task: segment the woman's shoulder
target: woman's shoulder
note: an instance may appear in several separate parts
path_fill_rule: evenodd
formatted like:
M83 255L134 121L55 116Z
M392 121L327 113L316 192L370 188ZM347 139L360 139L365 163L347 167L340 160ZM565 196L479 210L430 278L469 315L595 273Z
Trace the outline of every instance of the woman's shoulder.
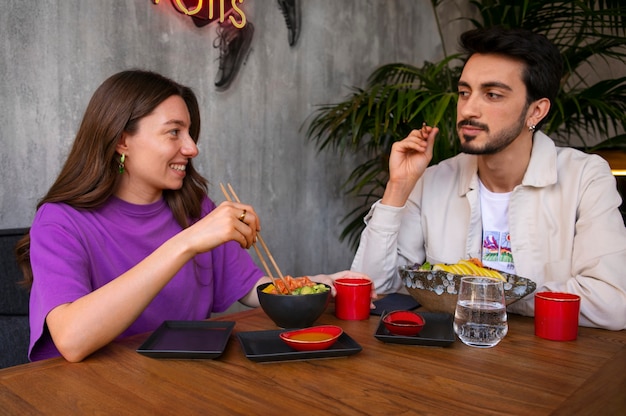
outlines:
M111 197L107 201L100 205L95 207L80 207L63 202L47 202L42 204L38 209L36 214L36 218L42 218L58 220L65 218L78 218L93 215L104 210L105 211L111 207L114 207L116 202L115 198Z
M56 222L65 218L69 218L74 217L81 214L84 210L79 209L68 204L61 202L46 202L39 207L36 213L35 217L35 221L40 220L48 220Z
M115 202L111 198L104 203L96 207L79 207L63 202L48 202L44 203L38 208L33 221L32 227L49 226L54 226L64 228L70 228L74 227L81 228L86 224L93 223L99 223L108 218L112 221L121 221L121 215L118 215L118 208L115 207Z
M36 213L30 228L31 241L35 241L40 238L48 238L52 235L58 237L62 235L76 234L77 224L81 222L83 217L83 210L78 209L68 204L59 202L48 202L41 205Z

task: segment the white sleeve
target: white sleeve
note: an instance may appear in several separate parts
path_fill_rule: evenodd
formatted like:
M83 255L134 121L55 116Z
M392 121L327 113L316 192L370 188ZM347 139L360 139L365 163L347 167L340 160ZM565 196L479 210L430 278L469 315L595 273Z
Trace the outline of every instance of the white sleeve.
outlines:
M580 324L584 326L599 327L614 330L626 330L626 274L624 270L626 263L626 228L618 209L621 199L616 189L615 179L611 174L605 161L598 157L589 161L581 187L583 191L578 206L579 217L577 221L572 256L573 262L571 266L572 277L565 282L550 282L545 285L548 290L576 293L581 296L581 307Z
M377 201L372 207L364 219L366 227L362 233L359 246L352 264L351 270L367 274L373 280L376 291L381 294L399 292L404 286L398 273L398 266L415 263L420 260L414 257L410 259L406 258L399 248L398 241L402 241L402 246L409 247L418 247L423 261L424 256L421 231L414 228L416 221L419 225L419 216L409 215L415 212L414 205L410 201L403 207L393 207L384 205ZM413 223L413 230L407 232L403 228L403 223Z

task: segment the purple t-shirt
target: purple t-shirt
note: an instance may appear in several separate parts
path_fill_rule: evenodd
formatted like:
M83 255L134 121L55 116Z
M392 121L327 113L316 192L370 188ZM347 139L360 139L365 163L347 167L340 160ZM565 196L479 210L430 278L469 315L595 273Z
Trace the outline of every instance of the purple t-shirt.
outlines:
M148 205L134 205L113 197L98 209L78 209L62 203L45 203L37 212L30 231L31 241L31 263L34 277L30 298L30 335L29 358L33 361L60 355L53 343L45 323L46 316L56 306L76 300L113 280L137 264L182 229L164 200ZM119 338L155 330L164 320L201 320L210 317L211 312L222 312L247 293L264 274L255 264L247 251L234 242L229 242L197 256L183 267L160 292L131 326L121 334ZM206 197L202 204L203 216L213 210L216 205Z

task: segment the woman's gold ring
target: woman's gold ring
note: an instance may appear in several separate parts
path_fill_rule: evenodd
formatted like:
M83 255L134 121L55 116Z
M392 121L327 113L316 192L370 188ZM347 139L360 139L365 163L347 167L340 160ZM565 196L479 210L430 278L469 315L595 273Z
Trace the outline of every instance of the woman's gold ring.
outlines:
M239 221L244 222L244 221L247 211L244 209L242 213L239 217Z

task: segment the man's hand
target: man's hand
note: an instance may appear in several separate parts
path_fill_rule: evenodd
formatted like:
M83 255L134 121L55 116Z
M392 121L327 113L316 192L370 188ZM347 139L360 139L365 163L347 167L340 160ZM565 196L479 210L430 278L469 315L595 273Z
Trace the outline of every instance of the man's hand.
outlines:
M389 162L390 178L385 191L382 201L383 204L397 207L404 206L409 195L416 183L423 174L432 159L433 149L435 138L439 131L437 127L431 127L424 124L421 129L411 131L409 135L401 141L394 143L391 150Z

